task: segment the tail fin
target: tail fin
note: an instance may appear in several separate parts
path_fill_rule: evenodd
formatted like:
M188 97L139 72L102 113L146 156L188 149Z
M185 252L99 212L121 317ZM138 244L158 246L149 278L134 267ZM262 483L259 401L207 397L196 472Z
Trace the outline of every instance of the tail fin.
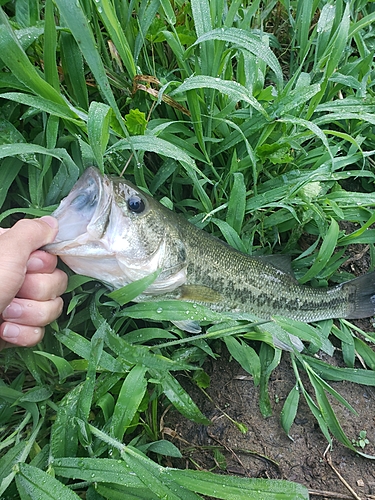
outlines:
M369 317L375 315L375 271L359 277L347 282L342 285L342 289L348 291L348 297L350 302L349 307L352 311L346 316L346 319L352 319Z

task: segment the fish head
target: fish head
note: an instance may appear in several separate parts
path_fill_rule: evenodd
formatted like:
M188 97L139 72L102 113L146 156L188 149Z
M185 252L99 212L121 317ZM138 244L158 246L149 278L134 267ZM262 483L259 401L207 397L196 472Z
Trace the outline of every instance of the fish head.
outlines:
M144 292L150 294L160 294L173 290L186 280L186 253L172 212L134 185L121 177L112 177L103 175L94 167L89 167L73 187L67 197L63 199L53 215L59 221L59 231L54 241L47 245L43 249L60 257L73 271L101 280L114 288L118 288L157 271L161 272L155 282Z

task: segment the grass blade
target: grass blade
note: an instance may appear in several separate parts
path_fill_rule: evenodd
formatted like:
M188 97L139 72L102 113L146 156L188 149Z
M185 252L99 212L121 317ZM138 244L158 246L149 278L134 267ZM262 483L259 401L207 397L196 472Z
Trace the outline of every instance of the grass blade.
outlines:
M82 385L80 384L66 394L59 404L59 406L56 417L51 429L50 448L50 454L51 458L57 458L67 456L75 456L78 448L78 437L77 426L75 422L75 418L77 415L77 411Z
M43 423L43 419L41 418L26 442L22 440L9 450L6 454L1 457L0 468L0 495L3 495L12 481L16 473L16 465L26 461L29 455L31 450L34 445Z
M160 273L160 271L158 270L145 277L128 284L121 288L108 293L108 297L114 300L121 305L124 305L133 300L144 292L155 280Z
M136 37L133 54L135 63L137 64L140 53L145 42L147 32L155 18L157 14L160 4L159 0L151 0L148 2L142 2L138 11L138 15L139 31Z
M86 17L79 2L72 3L70 0L56 0L56 4L66 24L69 28L76 41L94 76L100 91L104 98L113 110L120 126L125 136L127 136L127 132L120 112L110 86L104 65L97 48L93 33Z
M6 158L2 163L2 167L0 170L0 210L3 205L7 197L9 189L11 185L17 176L19 172L23 165L23 162L16 158Z
M248 345L240 339L238 342L233 336L228 336L223 339L229 351L233 358L237 360L244 370L254 377L254 386L259 385L261 373L261 368L260 361L259 357L253 348Z
M167 498L171 500L197 500L200 498L189 491L179 484L175 482L167 469L163 469L157 464L150 460L135 449L128 446L123 454L123 457L127 464L137 475L141 480L143 484L159 498Z
M246 199L246 187L244 182L244 178L243 173L237 172L233 174L233 184L230 195L228 205L226 222L239 234L240 234L245 213Z
M231 224L221 219L216 218L212 217L211 222L215 224L220 230L227 243L235 248L240 251L247 253L247 249L244 244L239 235L236 231ZM239 212L242 212L241 208ZM234 200L232 196L230 197Z
M141 403L147 388L147 381L145 377L147 369L141 365L135 365L131 370L125 379L121 388L114 410L111 422L110 432L113 437L121 441L125 432L130 425Z
M60 50L62 67L64 75L64 79L69 90L69 93L73 101L84 110L89 110L88 94L83 61L82 54L73 36L67 32L60 32Z
M203 31L194 45L198 45L211 40L220 40L234 45L237 47L239 46L258 57L263 61L271 68L275 75L278 88L281 89L283 85L283 76L281 67L279 62L274 54L266 44L261 40L259 36L249 32L249 31L236 28L221 28L210 31Z
M341 381L345 380L359 384L371 386L375 386L375 378L372 371L363 369L351 368L345 368L335 367L328 364L324 362L314 358L309 358L305 360L314 370L317 373L323 378L327 380L336 381Z
M131 81L137 73L136 66L131 50L125 35L125 32L118 19L112 4L107 0L98 0L95 5L98 12L107 30L112 42L113 42L124 64L124 66L129 75Z
M309 377L310 381L314 388L315 393L322 417L325 421L329 430L338 441L342 443L347 447L352 449L354 452L354 447L344 432L340 424L339 423L331 405L330 404L324 390L324 385L321 384L319 379L314 372L310 369L307 370Z
M50 360L55 366L58 372L59 378L59 384L63 384L66 379L70 376L73 375L74 371L71 365L67 360L63 358L47 352L37 351L34 353L43 356Z
M57 103L55 102L40 96L35 96L27 94L11 92L0 94L0 98L7 99L33 107L37 109L65 119L77 124L78 125L82 125L82 123L79 119L77 114L68 106L65 104Z
M14 76L27 87L36 94L53 103L69 109L65 101L60 94L48 83L41 77L23 49L13 31L3 10L0 7L0 47L1 57L3 61L8 67Z
M68 347L73 352L88 361L90 355L91 349L90 341L69 329L66 329L56 333L56 336L60 342ZM116 359L107 352L103 351L100 361L100 367L110 372L114 372L123 373L128 371L131 365L124 360Z
M87 123L88 133L88 137L99 168L103 174L104 172L104 166L103 155L106 149L109 138L109 131L112 112L110 107L104 104L93 101L90 105L88 115Z
M203 75L188 77L178 88L170 93L170 96L174 96L191 90L196 90L202 88L214 89L228 96L235 101L244 101L251 105L254 109L267 118L268 114L262 106L251 94L244 86L234 81L223 80L209 76Z
M143 484L138 477L126 463L122 461L104 458L81 458L69 457L56 460L52 465L56 475L68 478L78 478L85 481L92 481L99 482L118 483L130 488L141 488Z
M366 364L370 369L374 371L375 369L375 353L371 347L371 346L366 343L362 339L356 338L355 337L354 341L356 353L364 360Z
M96 379L96 372L98 368L103 350L103 340L100 336L97 331L91 339L91 348L89 360L87 368L87 374L82 386L82 390L80 392L77 407L77 418L84 422L88 420L91 407L94 395Z
M193 15L195 23L195 30L198 37L202 36L207 32L212 30L212 26L210 9L210 5L208 0L191 0L191 6Z
M132 149L144 151L152 151L161 155L174 158L187 168L190 170L194 170L202 176L202 174L196 166L194 160L184 151L165 140L157 137L147 136L140 135L142 136L133 136L127 139L122 139L116 143L107 150L107 153L118 150L118 151Z
M254 479L225 476L218 477L210 472L200 471L186 471L180 470L173 473L174 480L200 494L211 496L214 491L215 497L225 500L257 500L261 498L263 500L276 500L282 498L293 498L293 500L308 500L309 496L307 489L303 486L298 484L285 481L268 481L264 479Z
M281 412L280 418L281 424L286 434L292 439L289 433L292 425L296 416L300 397L299 386L296 384L292 389L288 395L284 403L283 408Z
M206 425L210 424L210 420L205 417L188 394L174 377L168 372L163 372L157 369L150 372L154 378L158 379L164 393L169 400L181 414L195 422Z
M318 274L324 268L331 257L336 247L339 233L339 227L337 222L332 218L331 224L324 239L320 249L314 263L306 274L300 279L300 283L305 283Z
M44 68L46 81L59 92L59 78L56 63L57 34L56 30L54 14L54 8L52 0L47 0L45 6L45 26L44 35L45 35L43 56L44 58Z
M50 475L40 469L24 463L18 466L19 470L16 476L16 482L18 490L22 497L32 500L61 500L61 498L68 500L79 500L80 497L70 489Z

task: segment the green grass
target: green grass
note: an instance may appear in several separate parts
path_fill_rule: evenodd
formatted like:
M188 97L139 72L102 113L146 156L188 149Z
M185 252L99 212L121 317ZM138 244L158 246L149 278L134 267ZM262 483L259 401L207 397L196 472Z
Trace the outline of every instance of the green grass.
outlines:
M301 282L321 286L342 282L352 276L339 270L348 244L369 244L372 269L375 264L374 195L375 106L374 91L375 3L359 0L328 2L279 1L173 1L47 0L1 1L0 22L0 124L0 200L2 225L12 224L20 215L35 217L50 213L88 165L95 165L107 173L124 173L127 177L197 225L249 254L283 253L292 255L296 275ZM215 357L218 343L224 342L233 357L252 374L260 392L260 409L266 417L271 410L266 384L282 353L270 346L273 335L289 343L288 332L307 342L305 352L288 352L297 380L281 411L281 424L288 434L303 396L329 444L334 438L356 452L352 436L346 436L330 404L328 396L353 409L326 381L346 380L360 384L375 385L374 332L363 332L347 321L324 321L312 326L277 318L271 323L258 324L223 315L219 324L207 325L200 337L187 337L167 321L182 312L174 304L120 306L105 288L93 281L71 275L64 316L48 328L44 341L34 349L14 349L1 352L0 429L0 494L6 498L98 498L200 498L215 491L217 498L266 498L307 498L306 488L292 483L233 478L163 467L163 456L179 457L179 449L159 437L158 419L169 402L185 416L201 424L208 421L175 378L176 371L189 370L197 384L206 388L208 379L201 366L208 356ZM336 368L313 357L320 350L332 356L335 344L341 347L346 368ZM346 235L338 223L345 220L356 224L356 230ZM302 251L298 243L303 233L312 246ZM357 355L367 367L357 369ZM209 318L207 311L191 312ZM309 385L299 375L306 371ZM133 289L121 301L131 300Z

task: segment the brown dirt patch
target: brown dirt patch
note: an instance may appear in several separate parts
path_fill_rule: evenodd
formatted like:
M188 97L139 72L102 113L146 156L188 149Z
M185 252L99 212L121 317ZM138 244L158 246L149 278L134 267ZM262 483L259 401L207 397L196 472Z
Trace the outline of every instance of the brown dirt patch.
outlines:
M265 420L258 408L259 392L248 375L225 351L217 361L207 363L204 367L211 377L211 385L207 391L212 402L187 378L181 376L180 381L203 412L213 423L208 426L202 426L185 419L173 411L165 416L164 423L167 438L172 440L182 452L184 459L175 465L180 467L197 468L242 476L286 479L300 483L309 488L311 497L317 500L329 498L346 498L375 499L375 463L356 454L335 441L332 450L325 454L327 443L307 405L301 399L297 415L290 434L293 441L287 437L280 425L280 413L285 399L295 382L293 371L288 360L288 354L283 355L280 365L273 372L269 385L273 415ZM332 400L334 409L345 431L350 438L356 439L361 430L366 430L370 443L365 448L366 453L375 455L375 388L348 383L338 382L330 384L359 412L357 417ZM236 421L247 425L248 431L244 434L225 416L224 412ZM220 459L215 454L215 448L225 456L226 464L224 470L219 469ZM340 479L339 474L356 493L356 498ZM340 360L332 358L333 364Z

